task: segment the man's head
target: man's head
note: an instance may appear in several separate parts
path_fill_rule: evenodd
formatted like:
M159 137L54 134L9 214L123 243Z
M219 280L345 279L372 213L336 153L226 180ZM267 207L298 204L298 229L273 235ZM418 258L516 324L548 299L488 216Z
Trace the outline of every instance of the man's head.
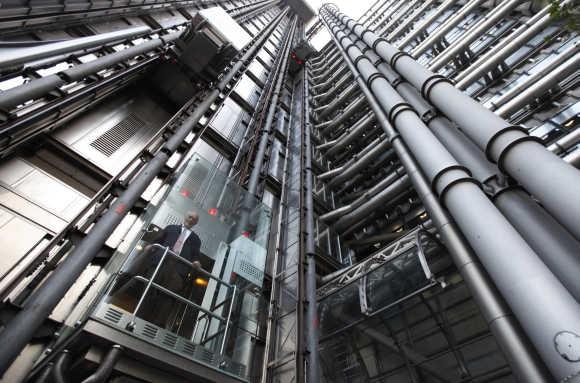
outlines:
M199 215L195 212L194 211L190 211L185 214L184 221L184 225L185 227L190 228L194 226L198 223L199 219Z

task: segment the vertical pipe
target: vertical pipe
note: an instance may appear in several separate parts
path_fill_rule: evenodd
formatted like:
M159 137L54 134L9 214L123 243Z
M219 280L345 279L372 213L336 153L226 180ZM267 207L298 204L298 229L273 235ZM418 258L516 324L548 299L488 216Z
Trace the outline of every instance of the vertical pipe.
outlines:
M102 247L108 238L162 169L169 158L179 147L219 96L226 88L247 66L253 57L288 11L286 7L245 51L238 61L233 64L231 68L219 83L179 126L161 149L135 178L84 238L66 258L58 266L46 280L41 288L32 293L22 309L4 328L0 335L0 374L3 375L61 299Z
M280 58L278 70L278 75L275 81L274 89L272 94L272 98L268 104L268 109L266 118L261 133L258 149L254 161L247 188L249 194L255 195L257 190L268 143L272 128L274 117L278 108L278 101L284 81L289 62L289 54L296 24L296 19L294 19L288 31L285 43L280 52Z
M484 194L468 177L464 168L460 167L433 135L427 133L426 127L376 70L371 63L340 28L345 27L347 16L338 15L331 30L349 57L354 61L360 74L369 85L381 106L386 111L432 183L432 188L436 190L470 242L511 306L556 378L564 379L578 370L553 343L563 342L564 333L575 333L579 331L580 308L575 300L539 259L523 239L491 203ZM545 375L541 374L531 381L546 381ZM337 11L329 10L323 13L328 18ZM518 353L509 356L519 360ZM526 275L525 279L520 278L521 274ZM503 257L504 252L511 256ZM502 241L496 241L501 235ZM523 374L530 373L524 369ZM343 20L342 25L338 18Z
M416 89L403 80L383 62L378 68L380 72L386 76L393 86L418 113L421 118L426 121L428 127L461 164L466 166L471 170L474 177L483 184L488 194L492 196L494 203L538 254L543 261L560 280L576 299L580 300L580 280L578 276L580 269L580 243L567 231L538 205L531 197L517 187L508 185L502 179L496 166L490 163L478 147L453 126L450 121L443 116L437 115L432 106L425 101Z
M122 355L123 351L122 347L118 345L114 345L105 356L98 367L96 371L88 377L81 382L84 383L102 383L106 381L110 376L117 362Z
M447 33L460 23L466 16L483 3L486 1L484 0L468 0L454 15L447 19L432 32L427 39L422 42L411 51L411 55L415 58L419 57L439 41L447 35ZM400 47L404 47L402 43Z
M342 16L340 22L369 46L397 72L416 88L420 89L424 98L439 109L442 113L461 127L462 131L484 151L489 160L497 163L499 169L517 180L530 194L534 195L555 218L578 239L580 239L580 204L567 204L562 201L576 201L580 184L580 172L557 156L547 150L539 140L528 135L524 128L512 125L484 107L467 95L460 91L445 77L432 72L421 65L409 55L399 50L372 32L357 24L346 16ZM545 182L548 176L551 182Z
M481 56L467 68L455 77L456 85L458 89L464 90L481 76L490 71L502 61L518 50L524 44L536 35L549 24L555 21L549 11L552 6L548 5L538 13L524 23L497 44L488 52ZM571 2L567 0L561 3L564 5Z
M448 249L453 260L479 307L485 320L514 372L521 382L550 382L548 374L535 352L498 291L478 260L470 247L447 212L439 202L427 180L419 168L415 160L398 134L389 123L387 117L346 53L342 51L343 56L375 114L375 118L387 134L416 191L423 203ZM331 32L331 37L338 48L339 44L335 37Z
M305 198L306 222L305 228L306 248L306 264L307 268L306 283L307 315L306 325L307 345L309 353L308 360L307 383L315 383L319 382L319 361L318 344L319 336L317 310L316 287L316 255L314 239L315 234L314 225L313 185L312 162L312 158L310 112L310 103L308 85L308 71L304 69L304 91L303 95L304 109L303 135L305 156L304 157Z

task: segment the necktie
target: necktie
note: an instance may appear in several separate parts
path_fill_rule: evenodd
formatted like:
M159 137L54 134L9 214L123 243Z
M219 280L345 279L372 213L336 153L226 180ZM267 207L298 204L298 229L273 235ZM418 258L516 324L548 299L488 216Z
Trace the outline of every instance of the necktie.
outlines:
M189 232L189 230L183 227L180 235L177 240L173 246L172 251L177 254L179 255L180 254L183 247L184 243L188 236Z

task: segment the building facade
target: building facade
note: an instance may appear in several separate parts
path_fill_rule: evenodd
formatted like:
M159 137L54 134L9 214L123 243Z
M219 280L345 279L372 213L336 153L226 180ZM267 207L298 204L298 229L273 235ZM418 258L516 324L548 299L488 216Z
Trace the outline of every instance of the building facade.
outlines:
M8 2L0 8L0 223L1 262L0 371L2 382L580 382L580 134L578 9L576 1L378 0L357 21L330 3L315 11L301 0L115 1L93 2ZM323 30L331 40L317 52L308 41Z

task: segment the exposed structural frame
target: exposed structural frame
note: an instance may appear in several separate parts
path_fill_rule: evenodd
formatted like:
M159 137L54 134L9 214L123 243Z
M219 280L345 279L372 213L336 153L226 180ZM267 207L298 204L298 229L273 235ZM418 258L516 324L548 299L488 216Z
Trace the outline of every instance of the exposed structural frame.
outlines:
M321 11L321 15L332 34L339 49L344 51L397 132L392 132L390 137L400 136L417 160L439 198L449 210L516 315L554 376L559 379L565 379L577 372L576 366L565 358L553 345L563 333L578 333L580 311L577 302L520 235L492 204L463 166L455 160L444 146L419 118L413 109L391 86L384 75L376 67L381 59L422 92L424 97L450 118L457 122L482 150L487 150L488 157L498 162L501 169L509 173L531 192L542 200L547 208L575 235L579 225L574 225L575 218L560 210L565 206L557 203L555 195L561 192L561 197L575 189L569 185L580 185L577 171L524 134L520 128L511 126L457 90L444 77L434 75L403 53L332 7L326 6ZM523 157L528 158L528 170L531 162L536 162L535 174L546 172L548 167L559 174L558 182L567 182L567 190L550 193L546 184L540 186L530 173L524 173ZM509 260L499 255L503 253L511 254ZM538 195L540 187L545 191L545 195ZM521 281L522 269L527 277ZM505 240L500 243L496 240L499 236ZM518 353L507 357L518 358ZM516 373L526 373L519 368Z
M221 95L232 90L232 82L237 81L259 49L288 11L287 7L252 43L245 48L220 81L190 113L187 117L177 128L175 132L141 172L133 180L128 187L102 216L85 237L47 279L42 289L35 291L29 298L23 308L6 326L0 336L0 343L8 345L0 350L0 374L4 373L18 355L74 282L91 261L120 222L151 182L163 168L168 159L179 147L188 135L193 131L200 120Z

